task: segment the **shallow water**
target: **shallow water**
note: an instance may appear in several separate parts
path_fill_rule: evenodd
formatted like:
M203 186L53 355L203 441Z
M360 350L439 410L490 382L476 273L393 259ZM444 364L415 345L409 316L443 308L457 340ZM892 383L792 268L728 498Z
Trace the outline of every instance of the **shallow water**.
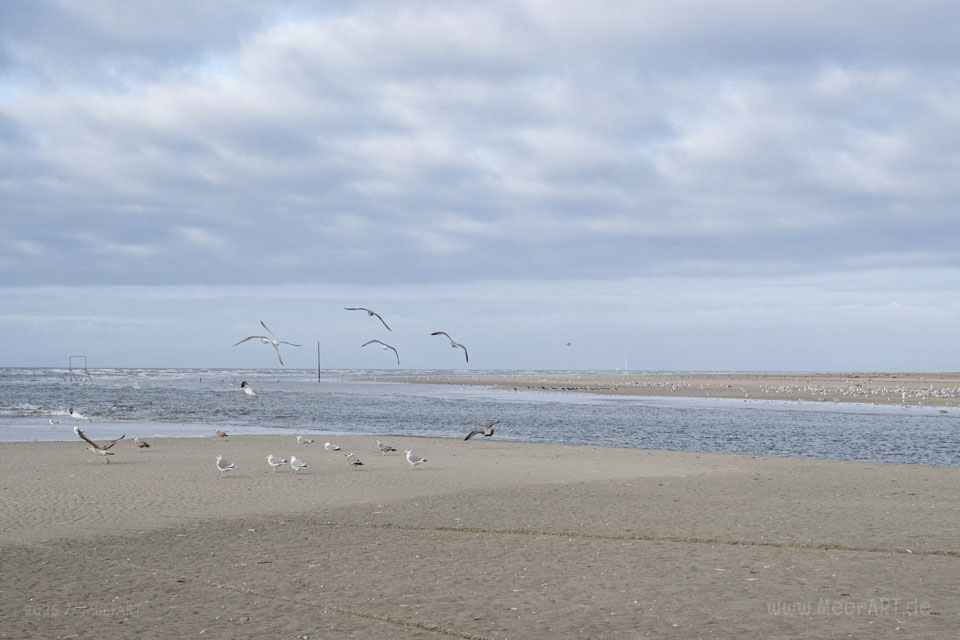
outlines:
M941 415L938 409L884 405L782 402L755 400L638 397L529 391L502 391L476 386L437 385L358 381L359 376L414 376L432 373L420 371L327 371L319 381L314 370L136 369L94 369L81 378L64 369L0 369L0 441L73 440L72 426L79 424L94 439L105 440L125 434L129 437L191 437L211 435L217 427L231 433L396 434L459 438L489 420L498 419L496 439L660 449L859 460L960 466L960 414ZM261 397L248 397L239 390L241 381L248 381ZM88 421L69 418L71 406L92 419Z

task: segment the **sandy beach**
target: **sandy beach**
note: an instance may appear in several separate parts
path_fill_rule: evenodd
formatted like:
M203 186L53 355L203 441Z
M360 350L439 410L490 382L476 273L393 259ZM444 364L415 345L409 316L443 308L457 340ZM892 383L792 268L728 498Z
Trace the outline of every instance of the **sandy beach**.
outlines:
M746 373L584 374L490 375L436 375L394 378L398 382L471 385L482 385L500 389L533 390L670 397L739 398L819 402L846 402L960 407L960 373Z
M296 445L293 435L154 440L145 452L122 440L108 465L78 442L0 443L3 508L0 512L0 638L630 638L955 637L960 629L960 468L620 449L498 441L380 437L401 452L380 456L373 436L336 437L341 453L324 452L322 444ZM274 473L264 460L268 453L302 458L310 466L296 475L288 465ZM412 471L401 453L408 447L429 461ZM220 453L238 467L221 478L213 460ZM365 464L352 470L342 454L353 451Z

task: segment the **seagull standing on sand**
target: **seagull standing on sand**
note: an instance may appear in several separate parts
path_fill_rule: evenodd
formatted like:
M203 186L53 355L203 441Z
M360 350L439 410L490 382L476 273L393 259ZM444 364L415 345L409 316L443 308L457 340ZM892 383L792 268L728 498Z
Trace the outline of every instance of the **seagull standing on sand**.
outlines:
M296 473L301 469L307 467L306 463L305 463L294 456L290 460L290 464Z
M107 464L109 460L106 456L114 455L114 453L107 451L111 448L120 440L124 438L125 435L104 445L100 445L89 439L80 428L74 425L74 432L83 440L88 443L88 449L93 452L105 457Z
M330 442L325 442L324 447L326 451L336 451L341 450L339 446Z
M71 407L69 410L70 417L74 419L91 421L92 422L90 418L85 416L81 414L75 409Z
M314 441L313 439L309 439L302 435L297 435L297 443L306 445L307 444L313 443Z
M242 391L248 396L255 397L259 399L262 406L262 400L249 383L245 381L242 381L241 386Z
M264 336L249 336L232 345L235 346L252 339L259 339L264 344L268 344L272 345L276 352L279 361L282 366L284 365L279 349L279 344L285 344L298 347L303 345L282 341L276 339L272 331L261 321L261 325L265 328L270 335L270 337Z
M368 316L375 317L379 319L384 326L388 331L393 331L390 328L380 315L373 311L369 309L363 308L343 308L346 310L359 310L367 312Z
M352 467L356 468L363 465L359 458L358 458L352 453L348 453L346 456L348 462Z
M398 366L400 363L399 356L397 350L392 346L382 342L379 340L374 339L367 342L360 346L364 347L370 344L375 343L380 344L383 350L393 350L395 354L397 360Z
M493 425L497 424L501 421L498 420L488 422L482 427L475 429L468 434L463 440L468 440L472 437L476 435L482 435L485 437L491 437L494 433Z
M219 429L217 429L214 434L218 437L227 437L228 435L227 433Z
M416 456L412 454L411 450L405 450L406 455L406 459L411 465L410 469L413 469L420 464L426 462L427 459Z
M140 450L142 450L151 446L146 442L142 440L138 437L134 437L133 441Z
M441 331L431 332L430 336L431 335L442 335L446 337L449 341L452 348L462 348L465 354L466 362L470 362L469 361L468 353L466 347L462 344L456 342L445 332Z
M227 471L235 469L236 465L228 461L221 456L223 455L217 455L216 458L216 464L218 469L221 473L221 477L223 477L223 473Z
M379 440L377 440L377 446L382 456L389 452L394 452L398 450L388 445L383 443Z
M287 460L271 454L272 455L268 455L266 459L269 465L273 467L275 473L279 466L288 462Z

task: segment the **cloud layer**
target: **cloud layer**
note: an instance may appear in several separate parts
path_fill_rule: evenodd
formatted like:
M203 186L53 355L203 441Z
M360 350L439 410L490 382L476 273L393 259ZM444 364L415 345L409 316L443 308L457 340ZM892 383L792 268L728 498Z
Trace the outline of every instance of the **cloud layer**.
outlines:
M437 292L484 286L511 298L517 283L557 283L555 306L566 297L590 297L584 283L683 282L708 296L717 278L845 281L875 287L874 273L928 274L960 269L958 199L960 101L956 45L960 10L941 3L663 3L452 2L278 3L268 10L253 2L102 2L0 4L0 158L4 232L0 237L0 284L12 287L184 287L265 286L420 287Z

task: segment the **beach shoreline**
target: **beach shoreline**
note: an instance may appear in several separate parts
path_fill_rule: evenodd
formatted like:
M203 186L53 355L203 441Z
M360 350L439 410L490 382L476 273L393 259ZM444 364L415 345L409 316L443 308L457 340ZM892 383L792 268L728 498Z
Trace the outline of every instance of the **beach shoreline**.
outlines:
M714 373L609 373L451 374L440 374L373 378L377 380L422 384L477 385L504 390L546 391L659 397L740 398L791 401L859 403L916 406L960 407L960 373Z
M293 434L157 439L144 452L121 440L109 465L78 442L1 443L0 456L5 507L0 513L0 549L5 561L0 583L0 637L259 637L478 638L667 637L903 637L946 637L960 628L956 594L960 549L955 523L960 520L960 468L515 442L393 436L336 436L341 452L324 452L321 442L297 446ZM303 458L309 467L296 474L288 465L274 472L265 461L267 453ZM238 466L221 478L213 460L221 454ZM407 447L429 461L411 470L402 454ZM400 451L380 456L375 440L382 439ZM351 469L343 453L356 452L365 465Z

